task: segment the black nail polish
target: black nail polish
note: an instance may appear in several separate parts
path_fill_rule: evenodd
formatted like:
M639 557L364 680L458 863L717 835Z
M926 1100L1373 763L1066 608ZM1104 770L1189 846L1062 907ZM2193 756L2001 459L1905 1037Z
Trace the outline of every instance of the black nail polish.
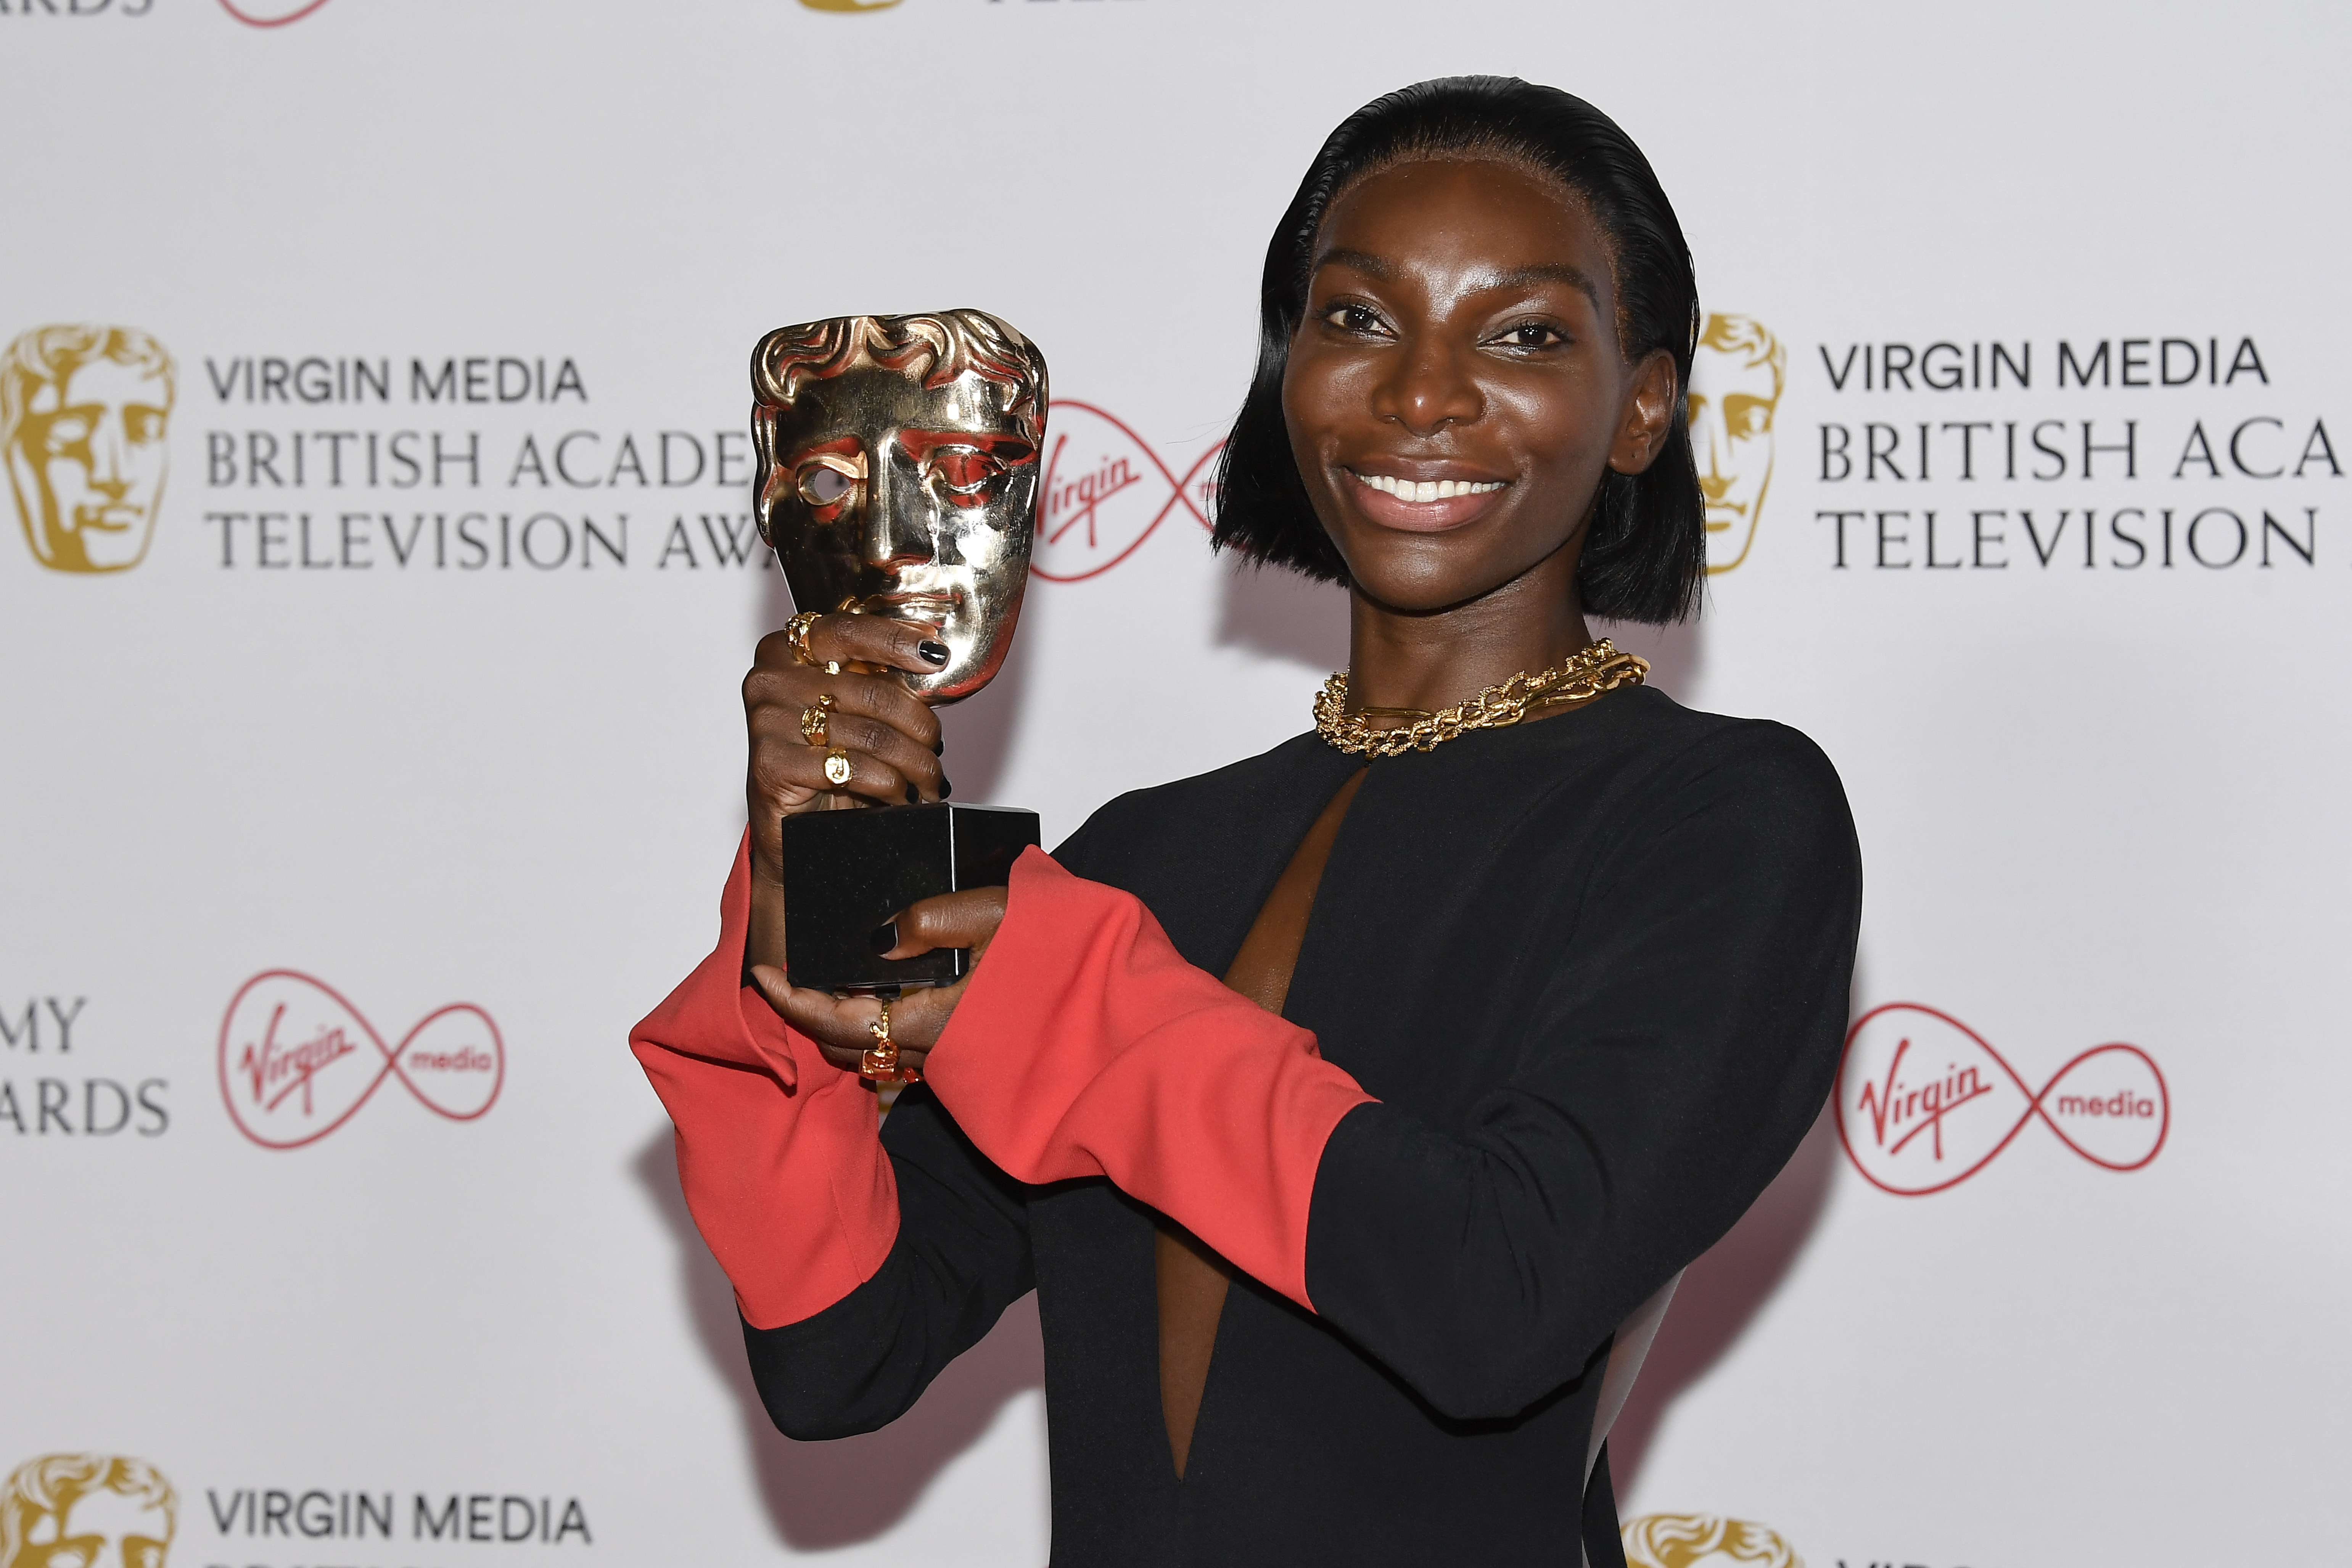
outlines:
M898 945L898 939L896 923L893 920L877 927L870 933L869 941L872 950L877 955L887 953Z
M950 658L950 649L944 643L934 640L924 640L919 644L917 651L921 658L935 665L944 665Z
M939 795L943 800L947 798L951 795L951 784L942 773L940 784Z
M919 790L915 784L909 783L906 785L905 794L907 803L910 805L919 804L920 798Z
M943 754L943 737L935 740L932 749L936 756Z

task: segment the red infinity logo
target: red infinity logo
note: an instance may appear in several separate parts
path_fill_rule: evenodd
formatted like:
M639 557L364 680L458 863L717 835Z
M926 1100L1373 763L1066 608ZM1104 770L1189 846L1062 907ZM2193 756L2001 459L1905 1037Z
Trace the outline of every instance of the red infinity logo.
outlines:
M2144 1168L2160 1152L2169 1129L2169 1093L2157 1063L2137 1046L2114 1041L2082 1051L2061 1067L2036 1092L1984 1038L1950 1016L1924 1005L1899 1002L1874 1008L1849 1030L1833 1101L1839 1135L1853 1163L1872 1184L1897 1195L1925 1195L1947 1190L1979 1173L2037 1118L2071 1151L2107 1171L2128 1172Z
M1099 575L1126 560L1180 507L1205 530L1212 526L1206 509L1214 482L1203 475L1224 443L1211 446L1179 475L1129 426L1098 405L1058 398L1050 405L1048 447L1032 570L1048 581L1071 583Z
M315 12L326 4L328 0L309 0L280 15L271 16L257 16L241 7L235 0L221 0L222 6L232 17L249 26L261 28L272 28L286 26L300 20Z
M332 1133L360 1110L388 1078L396 1078L426 1108L451 1121L477 1120L495 1103L504 1080L503 1040L488 1013L470 1004L455 1004L431 1012L391 1048L351 1004L329 985L299 971L273 970L257 975L238 990L223 1019L218 1049L219 1084L231 1118L247 1138L268 1149L299 1148Z

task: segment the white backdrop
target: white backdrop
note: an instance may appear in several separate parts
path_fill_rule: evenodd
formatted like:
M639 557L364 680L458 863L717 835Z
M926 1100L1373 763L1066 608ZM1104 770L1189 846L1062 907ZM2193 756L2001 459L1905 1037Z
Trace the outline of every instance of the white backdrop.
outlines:
M11 1218L0 1326L0 1467L61 1451L142 1456L177 1489L175 1564L1044 1561L1045 1483L1036 1321L1026 1303L891 1431L836 1446L782 1441L749 1400L728 1290L683 1216L662 1115L623 1037L706 949L740 810L740 671L790 604L747 542L746 353L766 328L826 314L979 305L1019 324L1052 360L1062 504L1006 676L947 721L956 795L1039 807L1051 842L1115 792L1214 766L1294 733L1345 639L1337 594L1234 573L1204 550L1197 469L1244 386L1264 240L1322 134L1374 93L1431 73L1515 71L1593 98L1649 151L1692 238L1706 309L1761 322L1785 358L1778 399L1720 448L1738 500L1771 464L1751 546L1692 629L1630 635L1682 700L1801 726L1837 761L1856 809L1869 876L1853 1051L1839 1102L1749 1220L1693 1269L1614 1447L1625 1512L1692 1511L1764 1522L1813 1563L1979 1568L2301 1559L2347 1453L2345 1056L2333 973L2344 877L2352 342L2336 282L2348 21L2323 6L1986 5L1951 22L1874 6L1569 5L1527 0L915 0L856 16L781 0L407 5L390 0L5 0L0 340L55 323L139 328L173 363L167 421L148 366L97 363L95 445L10 464L20 514L60 484L152 547L114 573L45 565L38 518L0 550L1 1161Z

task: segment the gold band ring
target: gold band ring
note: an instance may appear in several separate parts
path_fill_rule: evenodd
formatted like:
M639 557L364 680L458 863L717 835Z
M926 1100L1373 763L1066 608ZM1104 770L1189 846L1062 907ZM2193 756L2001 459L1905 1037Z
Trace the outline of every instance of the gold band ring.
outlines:
M824 768L825 777L829 784L835 786L846 785L852 779L853 770L846 750L837 746L829 749L825 755Z
M828 729L830 712L836 704L832 693L819 695L814 704L802 709L799 724L804 739L811 746L824 747L831 745Z

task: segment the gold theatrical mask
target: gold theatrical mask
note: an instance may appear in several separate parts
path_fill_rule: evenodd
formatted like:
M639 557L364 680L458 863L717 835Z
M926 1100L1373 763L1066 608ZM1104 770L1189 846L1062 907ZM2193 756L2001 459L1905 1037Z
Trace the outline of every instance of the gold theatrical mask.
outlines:
M973 694L995 676L1009 648L1028 581L1048 395L1044 356L1011 325L976 310L926 315L841 317L781 329L762 338L752 356L758 521L802 610L881 615L930 624L951 655L937 674L904 678L918 695L940 704Z
M121 326L55 325L28 331L11 343L0 363L0 442L23 531L37 562L56 571L94 574L127 570L142 561L152 540L168 461L166 432L174 394L174 367L162 345L142 331Z
M1710 314L1697 343L1687 405L1688 425L1705 502L1706 571L1713 575L1738 567L1749 551L1774 465L1774 415L1784 383L1786 353L1779 340L1761 323L1741 315Z

